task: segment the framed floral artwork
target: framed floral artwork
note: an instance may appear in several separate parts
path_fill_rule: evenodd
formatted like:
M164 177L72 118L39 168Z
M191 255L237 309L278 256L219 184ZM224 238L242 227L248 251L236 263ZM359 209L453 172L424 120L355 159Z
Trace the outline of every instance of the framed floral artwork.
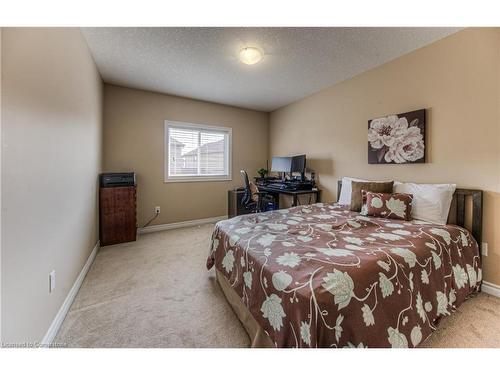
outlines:
M368 164L394 164L425 163L426 152L425 123L425 109L421 109L415 111L373 119L368 122Z

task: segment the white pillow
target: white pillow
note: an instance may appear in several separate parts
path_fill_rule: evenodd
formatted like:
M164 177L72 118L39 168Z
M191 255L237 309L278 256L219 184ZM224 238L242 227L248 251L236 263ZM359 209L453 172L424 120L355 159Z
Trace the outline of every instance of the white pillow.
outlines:
M346 177L342 177L342 185L340 194L339 199L337 203L341 205L350 205L351 203L352 189L352 181L363 182L391 182L389 181L374 181L362 179Z
M428 184L406 183L395 182L392 190L396 193L407 193L413 195L412 210L412 218L425 221L432 223L444 225L446 224L454 192L456 188L456 184Z

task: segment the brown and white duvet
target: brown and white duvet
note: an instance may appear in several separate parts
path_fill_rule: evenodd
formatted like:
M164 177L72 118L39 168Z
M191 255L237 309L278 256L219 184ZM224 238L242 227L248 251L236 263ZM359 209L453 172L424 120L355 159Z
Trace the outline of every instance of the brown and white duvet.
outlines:
M342 206L319 203L266 213L245 215L219 222L214 229L210 254L206 264L209 269L215 266L227 279L251 314L278 347L413 347L418 345L434 331L440 318L449 314L473 293L479 290L482 275L478 246L468 231L453 225L441 226L418 221L409 222L362 216L355 212L348 211Z

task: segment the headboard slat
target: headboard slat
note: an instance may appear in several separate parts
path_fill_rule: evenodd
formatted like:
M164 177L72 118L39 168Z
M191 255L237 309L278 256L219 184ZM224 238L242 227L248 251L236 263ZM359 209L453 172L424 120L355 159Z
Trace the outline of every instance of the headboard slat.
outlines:
M471 233L481 247L482 235L483 198L483 191L474 189L456 189L454 194L453 199L456 204L456 210L450 210L450 215L448 219L448 223L452 223L465 228L466 218L466 197L472 197L472 220ZM340 197L340 193L342 185L342 180L338 180L337 195L337 201Z
M456 224L462 227L464 227L465 223L465 208L466 202L465 195L461 194L456 194L457 213L456 214Z

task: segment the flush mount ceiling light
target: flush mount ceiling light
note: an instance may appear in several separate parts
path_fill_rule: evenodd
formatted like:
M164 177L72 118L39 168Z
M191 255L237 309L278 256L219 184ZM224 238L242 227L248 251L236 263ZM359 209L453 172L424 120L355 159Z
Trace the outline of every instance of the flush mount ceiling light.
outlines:
M253 47L246 47L241 50L239 54L239 58L242 63L249 65L253 65L257 63L262 60L263 56L262 52L258 49Z

